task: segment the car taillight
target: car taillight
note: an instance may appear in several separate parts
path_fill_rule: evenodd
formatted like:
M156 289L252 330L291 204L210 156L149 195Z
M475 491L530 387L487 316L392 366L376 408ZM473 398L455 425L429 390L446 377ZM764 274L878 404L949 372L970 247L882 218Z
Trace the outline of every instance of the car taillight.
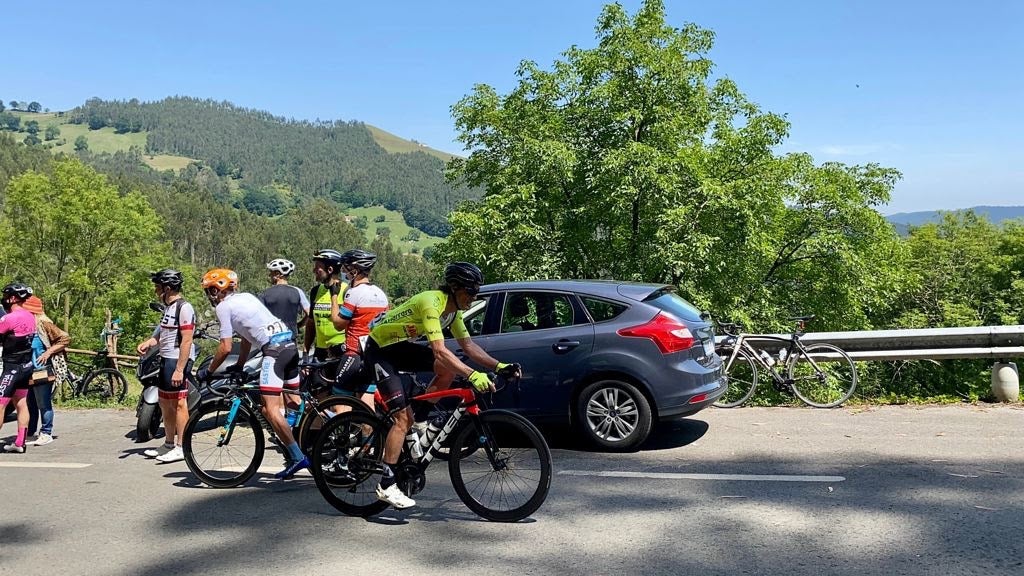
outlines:
M671 317L659 312L652 320L644 324L632 327L620 329L616 332L621 336L650 338L655 343L663 354L670 354L691 348L697 341L688 328Z

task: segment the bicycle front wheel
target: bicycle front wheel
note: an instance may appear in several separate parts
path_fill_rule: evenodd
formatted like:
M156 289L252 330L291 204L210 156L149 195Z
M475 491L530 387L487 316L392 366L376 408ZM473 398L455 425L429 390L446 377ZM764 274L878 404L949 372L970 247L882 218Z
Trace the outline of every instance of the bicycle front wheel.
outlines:
M113 368L101 368L87 375L78 391L78 395L85 398L105 402L113 401L119 403L123 401L127 392L127 383L124 374Z
M543 504L549 491L552 473L550 449L538 429L520 415L501 410L486 410L463 426L452 443L452 454L467 454L462 457L449 458L449 470L454 489L462 501L474 512L488 521L513 522L521 520L533 513Z
M239 486L249 480L256 472L264 457L265 439L258 418L243 406L239 407L231 425L225 429L233 400L224 398L201 404L188 420L182 436L185 460L192 473L209 486L217 488L227 488Z
M803 352L794 355L789 364L788 373L794 392L798 398L810 406L820 408L829 408L839 406L851 396L856 388L857 374L854 362L843 350L831 344L823 343L815 343L805 347Z
M329 420L332 416L351 411L359 411L371 414L370 408L360 399L356 397L335 395L318 402L315 410L308 404L296 428L295 438L304 454L309 454L313 448L317 437L325 423L323 415Z
M741 347L732 359L734 349L729 347L716 348L716 353L727 363L724 369L728 390L714 402L713 406L724 408L737 407L746 402L754 393L758 380L758 373L756 364L747 351Z
M367 517L383 512L390 504L377 498L376 489L382 477L384 446L388 428L376 416L360 411L350 411L331 418L322 429L315 442L311 456L311 471L318 489L326 501L336 509L347 515Z

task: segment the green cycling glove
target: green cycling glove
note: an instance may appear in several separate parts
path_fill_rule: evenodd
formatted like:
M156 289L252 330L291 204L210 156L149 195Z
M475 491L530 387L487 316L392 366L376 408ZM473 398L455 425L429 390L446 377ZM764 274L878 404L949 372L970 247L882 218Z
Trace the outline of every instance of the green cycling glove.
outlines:
M489 390L492 384L490 379L487 374L477 371L473 371L468 378L470 382L478 391L483 392Z

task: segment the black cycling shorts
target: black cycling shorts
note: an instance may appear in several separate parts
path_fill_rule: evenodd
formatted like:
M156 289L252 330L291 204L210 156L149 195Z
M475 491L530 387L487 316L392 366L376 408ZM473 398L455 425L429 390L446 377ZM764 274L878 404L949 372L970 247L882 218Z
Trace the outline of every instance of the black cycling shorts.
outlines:
M432 348L404 340L381 348L371 337L367 341L365 355L366 361L371 371L371 376L383 398L389 411L400 409L408 406L407 391L399 372L433 372L435 359Z
M192 370L193 360L189 359L186 364L184 372L184 377L181 386L175 386L172 382L172 378L178 362L178 358L161 358L161 376L158 387L159 391L159 398L167 400L177 400L187 398L189 389L188 383L192 376Z
M0 373L0 397L5 398L13 398L16 390L23 389L27 391L31 382L31 376L34 369L32 363L4 361L2 364L2 373Z

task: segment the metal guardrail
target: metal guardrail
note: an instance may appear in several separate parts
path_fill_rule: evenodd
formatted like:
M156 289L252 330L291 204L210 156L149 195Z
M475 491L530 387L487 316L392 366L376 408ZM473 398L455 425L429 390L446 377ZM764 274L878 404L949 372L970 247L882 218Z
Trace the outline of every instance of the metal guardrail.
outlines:
M975 359L1004 359L1024 357L1024 325L1001 326L855 331L831 332L807 332L800 338L803 343L827 342L835 345L847 352L854 360L863 361ZM789 339L789 334L760 334L746 336L756 348L774 352L784 346L783 342L767 338L778 338Z

